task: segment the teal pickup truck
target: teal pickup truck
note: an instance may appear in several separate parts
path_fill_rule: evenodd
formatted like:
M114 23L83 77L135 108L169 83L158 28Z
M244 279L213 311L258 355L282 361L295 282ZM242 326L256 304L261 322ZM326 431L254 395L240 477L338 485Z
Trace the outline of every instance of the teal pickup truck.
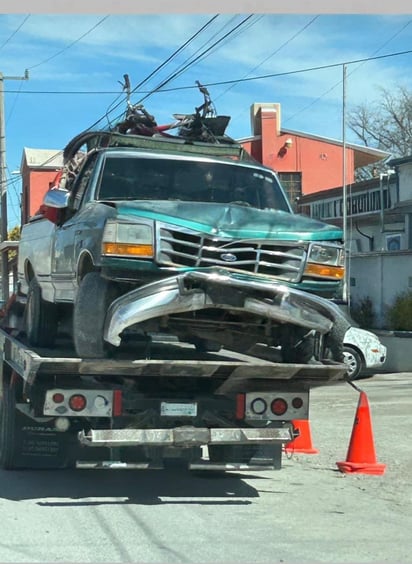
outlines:
M41 211L23 226L18 258L18 295L25 303L25 329L29 343L34 346L52 346L62 320L73 317L73 340L77 354L84 358L105 358L136 340L150 340L152 334L161 333L193 345L200 351L214 351L223 348L252 353L256 348L280 351L282 362L303 362L320 361L327 356L342 361L342 337L349 326L332 299L341 297L344 274L344 259L341 230L336 227L293 213L275 172L256 162L237 144L215 144L115 133L90 132L74 139L65 150L66 161L59 186L47 192Z

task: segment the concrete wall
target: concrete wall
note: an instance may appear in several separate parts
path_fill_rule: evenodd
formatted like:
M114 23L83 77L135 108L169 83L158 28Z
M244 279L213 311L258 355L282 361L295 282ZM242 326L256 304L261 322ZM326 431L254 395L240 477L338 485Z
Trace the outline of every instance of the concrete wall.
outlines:
M368 297L372 300L377 323L376 327L385 328L385 316L387 308L392 305L397 295L406 291L412 289L412 250L362 254L352 256L349 268L349 291L351 304Z
M375 330L374 332L376 333L381 341L387 348L387 358L380 372L412 372L412 332L396 332Z

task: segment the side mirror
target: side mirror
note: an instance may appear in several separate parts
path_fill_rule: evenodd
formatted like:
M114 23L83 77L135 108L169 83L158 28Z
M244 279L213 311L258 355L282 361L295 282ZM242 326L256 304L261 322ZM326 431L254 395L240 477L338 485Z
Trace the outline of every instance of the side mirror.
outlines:
M43 201L43 205L51 208L60 209L65 209L68 205L68 200L70 195L69 191L57 188L48 191L45 195Z

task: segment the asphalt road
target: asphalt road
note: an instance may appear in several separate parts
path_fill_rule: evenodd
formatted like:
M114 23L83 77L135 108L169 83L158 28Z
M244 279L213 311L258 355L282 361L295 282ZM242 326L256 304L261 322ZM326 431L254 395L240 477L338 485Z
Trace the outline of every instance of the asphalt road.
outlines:
M384 476L342 474L336 467L337 461L345 460L359 397L357 391L345 383L312 390L310 425L313 444L320 452L316 455L295 454L284 458L282 470L251 474L227 474L223 477L201 477L180 471L32 471L0 472L0 562L19 562L196 563L359 562L412 562L412 456L411 439L412 413L411 405L412 378L411 374L378 375L357 383L367 393L373 425L373 437L378 461L387 465Z

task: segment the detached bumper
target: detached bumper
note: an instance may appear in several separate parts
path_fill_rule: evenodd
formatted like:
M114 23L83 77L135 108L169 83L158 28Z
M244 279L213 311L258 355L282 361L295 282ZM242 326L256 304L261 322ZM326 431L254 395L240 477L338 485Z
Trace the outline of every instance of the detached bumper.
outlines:
M349 325L336 304L323 298L270 281L263 281L252 275L242 275L221 269L211 269L207 271L194 271L171 277L133 290L114 301L109 308L104 329L104 339L116 347L120 345L122 331L135 324L158 317L210 308L215 308L242 311L260 316L264 319L271 319L281 323L289 323L324 334L329 333L338 319L341 324Z

